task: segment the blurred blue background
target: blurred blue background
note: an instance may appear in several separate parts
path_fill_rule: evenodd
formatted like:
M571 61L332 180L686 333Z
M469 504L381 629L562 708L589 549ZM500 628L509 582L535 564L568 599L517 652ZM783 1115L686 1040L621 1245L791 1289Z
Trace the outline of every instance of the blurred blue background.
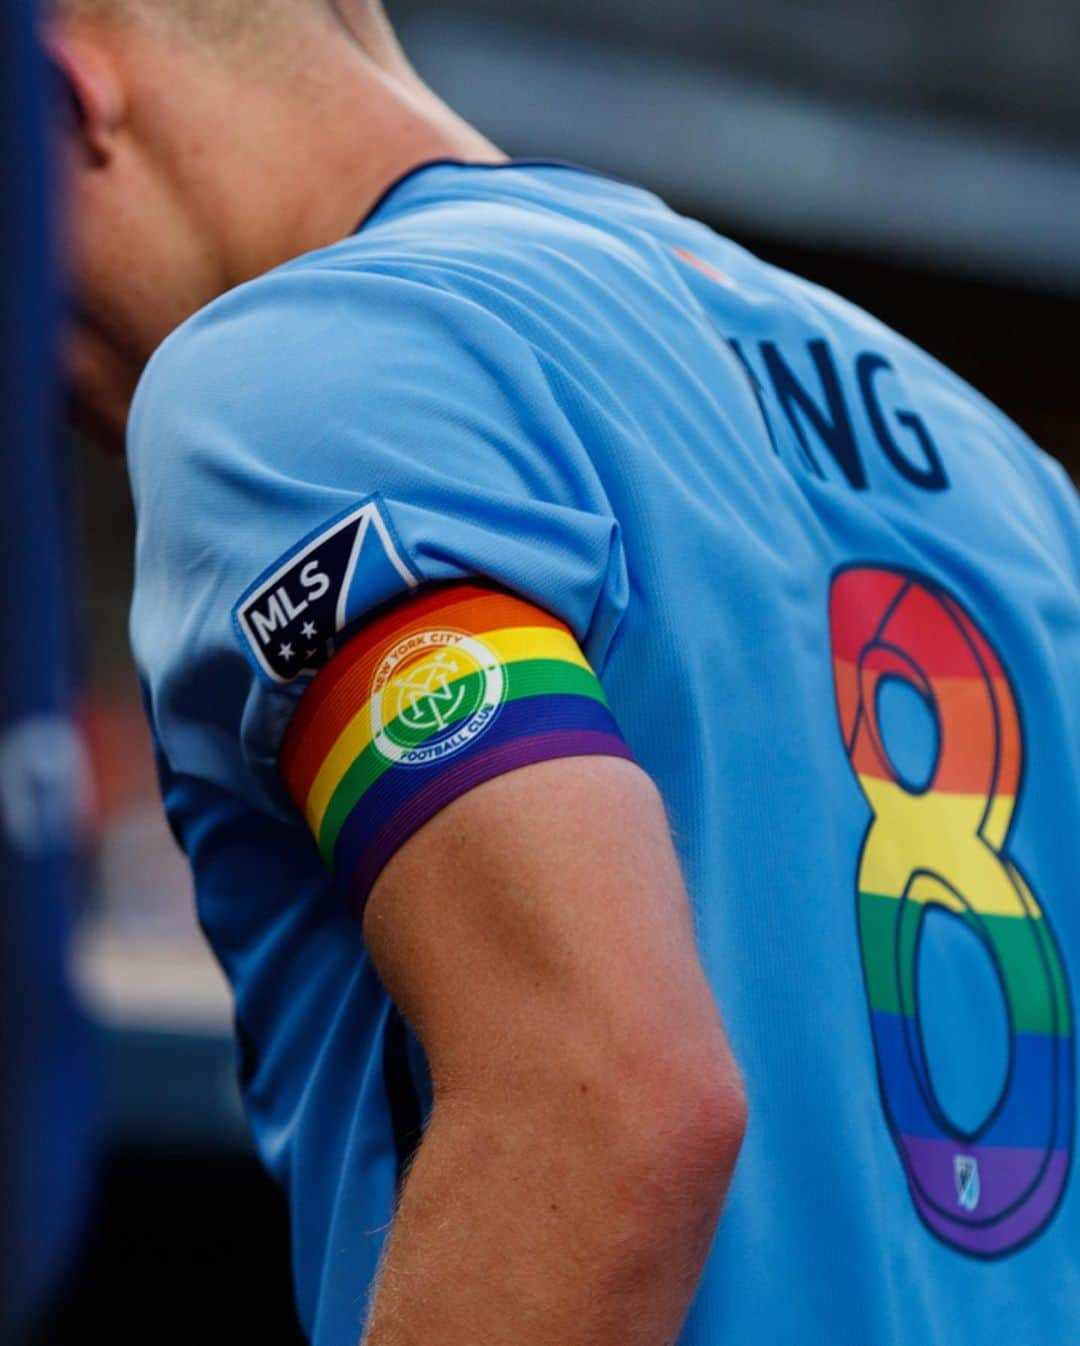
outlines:
M389 7L419 68L445 97L512 154L568 159L638 180L767 257L833 287L869 308L966 375L1073 469L1080 467L1076 323L1080 285L1080 22L1075 0L918 0L892 7L844 0L669 0L662 6L638 0L400 0ZM92 1235L66 1304L42 1340L56 1344L101 1328L112 1342L144 1340L146 1303L167 1304L173 1329L225 1340L235 1331L271 1346L292 1342L283 1210L249 1156L235 1093L228 996L196 930L187 875L161 820L134 679L124 651L132 526L122 466L81 454L79 494L90 723L101 822L93 891L78 942L75 975L101 1031L108 1103L108 1142Z

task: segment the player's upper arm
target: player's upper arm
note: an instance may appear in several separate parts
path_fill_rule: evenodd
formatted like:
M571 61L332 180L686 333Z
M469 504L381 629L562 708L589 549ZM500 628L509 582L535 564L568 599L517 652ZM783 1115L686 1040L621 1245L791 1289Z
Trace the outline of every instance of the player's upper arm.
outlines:
M551 1111L553 1124L592 1090L601 1116L613 1121L625 1107L633 1125L644 1109L649 1125L682 1142L689 1135L737 1145L743 1123L740 1085L713 1000L698 961L687 903L662 804L649 778L631 763L610 758L557 760L501 777L458 799L409 841L382 873L367 910L364 932L383 979L425 1044L437 1093L472 1092L496 1112L519 1113L524 1105Z
M282 774L347 897L364 913L368 947L392 996L412 1022L428 1053L435 1089L485 1091L496 1107L520 1107L525 1100L566 1100L567 1089L608 1092L612 1106L631 1097L657 1110L676 1099L720 1122L737 1123L741 1099L717 1013L697 958L687 902L661 802L650 780L633 762L594 673L566 625L531 604L487 586L451 585L405 601L342 650L308 692L284 740Z

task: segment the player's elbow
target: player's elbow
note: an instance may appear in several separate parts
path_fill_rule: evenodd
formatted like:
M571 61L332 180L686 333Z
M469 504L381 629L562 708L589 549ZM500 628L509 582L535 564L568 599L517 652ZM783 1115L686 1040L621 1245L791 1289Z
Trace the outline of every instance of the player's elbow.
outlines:
M612 1146L618 1154L617 1133L638 1138L641 1147L626 1143L626 1154L641 1167L642 1191L654 1180L660 1189L681 1186L683 1201L699 1200L705 1205L724 1196L735 1169L748 1126L748 1103L742 1079L727 1049L702 1054L691 1068L659 1062L622 1083L621 1117L613 1126Z
M710 1032L697 1038L685 1029L680 1041L651 1027L619 1037L618 1048L603 1055L571 1050L536 1075L535 1106L546 1113L545 1144L569 1168L586 1175L598 1210L603 1210L612 1231L620 1230L628 1246L639 1243L644 1254L657 1238L663 1245L705 1230L710 1238L734 1172L748 1124L748 1105L741 1078L725 1042ZM565 1106L550 1109L544 1095L563 1098Z
M691 1088L690 1095L700 1120L700 1147L704 1162L726 1189L738 1161L749 1123L749 1103L741 1076L729 1056L723 1063L719 1063L716 1075L704 1087L699 1083Z
M596 1200L620 1253L619 1263L634 1283L672 1275L672 1258L692 1277L700 1267L720 1218L748 1125L747 1098L738 1072L727 1050L701 1056L692 1070L663 1060L651 1061L608 1082L618 1091L618 1100L605 1111L598 1162Z

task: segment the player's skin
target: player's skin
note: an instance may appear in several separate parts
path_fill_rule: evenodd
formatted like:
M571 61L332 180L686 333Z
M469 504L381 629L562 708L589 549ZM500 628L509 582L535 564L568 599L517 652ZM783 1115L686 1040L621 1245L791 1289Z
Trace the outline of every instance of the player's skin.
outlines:
M745 1094L695 948L691 915L662 804L646 774L620 759L559 760L510 773L460 798L415 835L383 872L366 910L365 939L384 983L425 1044L435 1089L434 1115L407 1182L375 1297L366 1346L663 1346L676 1340L712 1239L746 1127ZM199 33L165 0L140 0L134 20L111 13L108 0L75 0L50 23L47 42L73 90L75 106L65 130L68 253L74 300L69 345L71 383L78 420L104 442L120 446L133 389L153 349L186 317L227 289L297 255L347 236L388 185L412 167L436 157L498 163L500 152L437 100L410 69L381 12L361 0L257 5L258 29L242 38Z

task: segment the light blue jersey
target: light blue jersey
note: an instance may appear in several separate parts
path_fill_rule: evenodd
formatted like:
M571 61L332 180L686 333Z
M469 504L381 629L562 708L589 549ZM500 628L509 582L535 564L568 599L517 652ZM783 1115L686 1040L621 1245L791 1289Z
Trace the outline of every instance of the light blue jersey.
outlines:
M1067 477L992 406L933 360L848 303L766 265L641 191L562 166L468 167L444 162L421 169L394 188L355 236L229 293L183 326L156 354L139 388L130 426L130 462L140 526L132 635L159 750L166 806L194 868L201 918L235 988L245 1099L259 1153L290 1195L300 1315L317 1346L356 1346L400 1179L430 1106L424 1056L380 989L352 910L320 853L359 903L423 800L428 817L482 756L487 775L570 749L631 753L662 789L693 905L702 959L747 1083L752 1119L733 1189L680 1346L1062 1344L1080 1322L1080 1202L1069 1176L1075 1133L1073 990L1080 966L1080 512ZM364 715L325 727L349 680L364 679ZM403 635L393 614L405 595L429 615Z

